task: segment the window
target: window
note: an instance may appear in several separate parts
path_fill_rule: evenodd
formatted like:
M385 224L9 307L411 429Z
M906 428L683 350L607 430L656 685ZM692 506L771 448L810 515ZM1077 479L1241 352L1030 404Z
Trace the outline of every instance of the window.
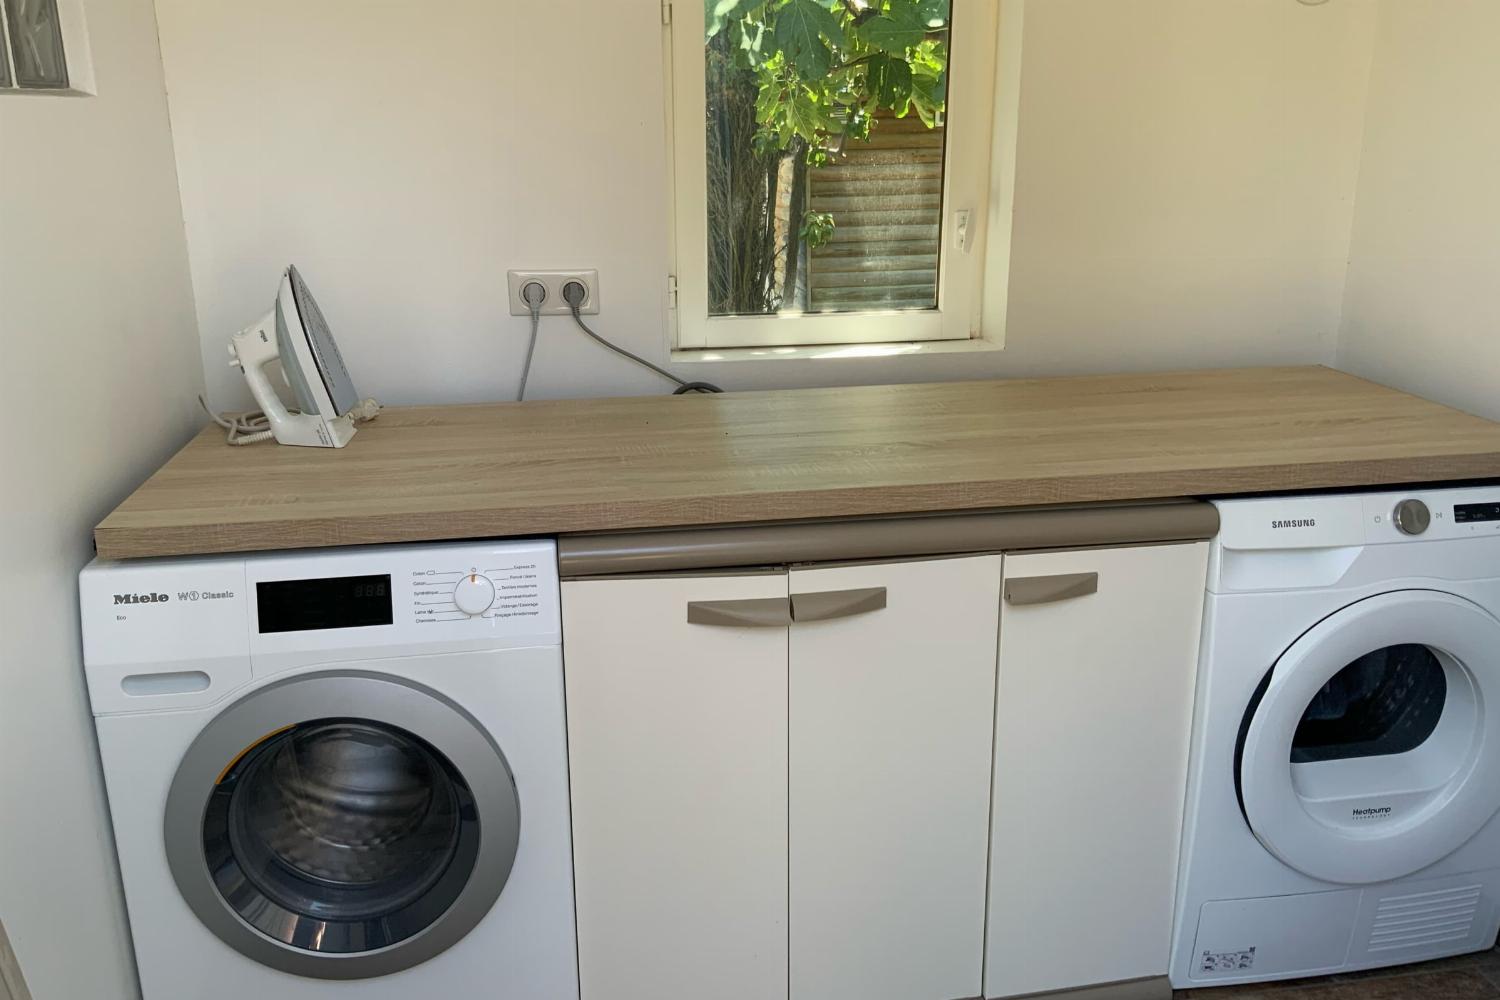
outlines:
M1008 244L1009 206L1005 176L992 176L991 143L1013 149L1013 132L997 119L996 107L1014 109L1012 67L996 57L1001 22L995 0L705 0L701 23L696 2L680 0L669 6L676 346L685 350L968 340L979 334L986 267L985 222L994 213L1006 232L987 237ZM1018 30L1019 0L1005 0L1006 33ZM1007 262L1004 249L988 265Z
M80 0L0 0L0 95L9 92L93 93L93 80L87 57L88 46L84 36Z

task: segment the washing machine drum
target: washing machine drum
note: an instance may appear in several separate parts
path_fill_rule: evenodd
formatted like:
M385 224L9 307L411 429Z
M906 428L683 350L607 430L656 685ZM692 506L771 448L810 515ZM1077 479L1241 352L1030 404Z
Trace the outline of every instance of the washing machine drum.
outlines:
M1275 663L1246 711L1236 758L1236 777L1244 816L1260 842L1284 863L1316 879L1345 884L1375 883L1405 876L1438 862L1469 841L1500 809L1500 649L1500 621L1472 602L1439 591L1415 590L1380 594L1344 608L1305 632Z
M434 692L392 676L349 670L301 676L267 686L233 703L204 728L183 758L169 793L163 828L169 865L184 899L207 928L238 952L264 965L312 978L351 979L389 975L427 960L461 940L483 918L505 886L518 849L520 814L514 781L502 751L471 715Z

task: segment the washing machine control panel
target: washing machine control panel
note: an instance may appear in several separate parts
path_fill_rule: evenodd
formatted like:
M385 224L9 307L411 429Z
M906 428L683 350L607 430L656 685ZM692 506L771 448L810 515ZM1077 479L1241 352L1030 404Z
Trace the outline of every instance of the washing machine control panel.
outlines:
M550 540L338 548L261 555L93 564L79 578L87 655L93 664L174 660L220 660L265 652L288 655L338 649L380 652L390 647L439 646L529 645L560 641L560 605L555 546Z

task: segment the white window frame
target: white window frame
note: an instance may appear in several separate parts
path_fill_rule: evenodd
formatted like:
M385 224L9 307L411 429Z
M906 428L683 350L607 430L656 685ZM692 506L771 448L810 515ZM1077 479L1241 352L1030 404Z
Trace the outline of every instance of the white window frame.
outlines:
M1010 194L1013 187L1015 93L1006 86L1019 81L1014 59L999 66L1001 0L952 0L956 31L950 41L950 69L936 309L716 317L708 316L706 101L702 8L698 0L665 3L668 134L672 176L673 235L669 311L674 347L681 351L971 340L981 336L981 320L994 310L984 308L987 243L994 243L1004 261L991 261L991 278L1000 262L1008 269ZM1021 0L1006 0L1005 26L1018 56ZM1003 135L1011 140L992 164L992 150ZM992 326L983 336L999 347L1001 332ZM1010 114L997 114L996 93ZM1005 209L997 227L993 206Z
M63 88L24 88L13 78L9 86L0 86L0 96L96 96L97 88L92 57L82 0L55 0L63 49L63 59L68 77L68 85ZM5 0L0 0L0 46L4 46L13 77L15 73L15 63L9 33L8 17L4 7Z

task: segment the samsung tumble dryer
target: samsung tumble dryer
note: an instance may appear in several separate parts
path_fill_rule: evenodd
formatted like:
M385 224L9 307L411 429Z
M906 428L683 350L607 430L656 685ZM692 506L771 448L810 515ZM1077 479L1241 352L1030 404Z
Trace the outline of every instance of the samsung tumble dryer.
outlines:
M1500 924L1500 561L1500 487L1221 501L1221 530L1211 553L1170 979L1179 988L1302 977L1426 960L1490 947Z
M293 554L94 563L81 573L80 590L87 675L140 978L146 1000L290 1000L506 997L515 1000L577 1000L577 978L558 588L552 542L487 543L320 550Z

